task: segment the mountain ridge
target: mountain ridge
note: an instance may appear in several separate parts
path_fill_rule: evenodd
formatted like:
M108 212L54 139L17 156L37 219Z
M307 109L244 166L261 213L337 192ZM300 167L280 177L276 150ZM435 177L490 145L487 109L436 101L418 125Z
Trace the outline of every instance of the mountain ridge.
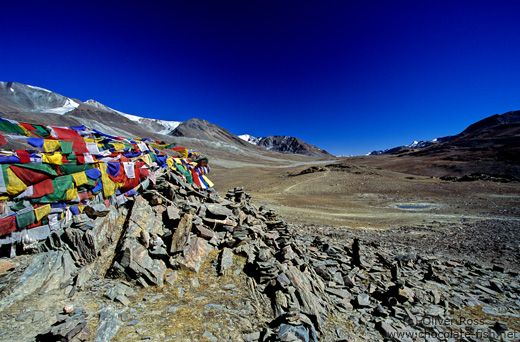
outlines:
M276 136L272 135L265 137L254 137L248 134L239 135L239 138L254 145L265 147L266 149L282 153L299 154L320 157L336 157L324 150L319 148L315 145L311 145L295 137L287 136Z
M371 151L367 155L397 154L405 152L410 152L410 150L420 150L435 145L452 142L454 144L463 145L469 143L465 140L472 139L478 135L482 138L489 139L494 139L497 137L507 135L515 135L515 131L520 125L520 111L511 111L501 114L495 114L470 125L464 130L458 134L451 136L440 137L427 141L415 141L409 145L405 145L382 150Z
M118 136L134 135L139 136L149 135L159 141L169 136L174 137L204 140L214 143L225 143L243 149L249 149L257 154L261 145L255 146L245 142L225 129L201 119L193 119L182 122L146 118L136 115L121 112L92 99L84 101L69 98L46 89L15 82L0 82L0 111L8 115L11 119L23 121L34 117L33 121L51 125L73 125L77 124L84 125ZM314 157L331 157L330 153L316 153L322 150L298 139L295 145L294 138L289 141L293 146L284 146L268 149L274 152L290 153Z

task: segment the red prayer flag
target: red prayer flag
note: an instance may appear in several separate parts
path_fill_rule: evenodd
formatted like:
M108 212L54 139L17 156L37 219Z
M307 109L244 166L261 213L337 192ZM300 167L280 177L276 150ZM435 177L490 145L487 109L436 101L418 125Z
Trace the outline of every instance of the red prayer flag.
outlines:
M140 168L139 171L140 178L144 178L149 176L150 174L148 169L146 168Z
M84 153L76 153L77 161L78 164L85 164L85 158L83 154Z
M75 152L82 153L89 153L89 152L84 141L74 141L73 144L73 148L77 151Z
M191 175L192 173L192 178L195 184L201 188L202 188L202 186L200 182L199 175L192 169L190 169Z
M20 163L24 164L29 163L31 162L29 153L27 151L23 150L15 150L18 157L20 161Z
M29 229L41 226L42 224L42 222L40 221L38 222L34 222L36 223L31 224L26 227L25 228Z
M33 195L28 198L39 198L46 195L50 194L54 192L54 186L51 179L47 179L33 185Z
M93 193L90 191L86 192L78 192L78 196L81 202L82 201L87 200L92 198L93 197Z
M125 172L123 163L120 163L120 166L118 176L115 176L109 175L109 177L112 181L117 183L124 182L125 182L128 177L127 177Z
M65 141L72 141L73 143L73 148L79 153L88 153L88 149L87 149L83 139L76 131L72 129L56 127L52 126L52 128L56 133L57 134L59 139Z
M15 224L16 215L12 215L7 217L0 219L0 236L9 234L14 231L16 230L16 222Z
M16 175L23 182L27 185L30 185L38 183L47 179L50 179L49 175L48 175L44 173L37 172L27 168L21 167L14 165L9 166L9 167Z

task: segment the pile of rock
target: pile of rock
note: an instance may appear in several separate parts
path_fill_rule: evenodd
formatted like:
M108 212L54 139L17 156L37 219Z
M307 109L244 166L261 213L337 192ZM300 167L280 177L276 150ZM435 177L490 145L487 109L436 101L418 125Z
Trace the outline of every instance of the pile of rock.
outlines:
M520 286L518 273L484 267L470 262L452 260L406 252L399 246L384 247L375 242L368 243L334 228L289 226L273 211L253 204L249 195L241 188L232 189L223 197L210 189L204 190L185 182L173 171L165 169L153 183L119 208L94 205L86 209L82 222L72 223L61 236L51 236L45 243L51 251L36 258L19 276L16 283L13 278L0 279L4 298L0 304L3 309L30 292L44 293L58 288L66 291L69 297L84 289L89 280L108 275L119 280L104 292L105 297L121 306L128 306L137 296L135 286L174 286L180 270L200 276L201 266L211 253L218 253L215 269L220 276L228 274L234 264L234 255L241 255L246 261L243 271L248 275L253 307L267 306L272 317L257 320L253 331L245 329L243 339L247 341L334 341L355 340L361 336L369 340L391 339L404 341L422 339L437 341L464 336L478 340L477 334L494 337L519 330ZM62 317L52 328L41 335L61 339L72 337L82 332L88 315L80 310ZM115 335L122 323L110 307L105 307L99 319L96 340L106 341ZM38 275L38 270L46 269L47 273Z

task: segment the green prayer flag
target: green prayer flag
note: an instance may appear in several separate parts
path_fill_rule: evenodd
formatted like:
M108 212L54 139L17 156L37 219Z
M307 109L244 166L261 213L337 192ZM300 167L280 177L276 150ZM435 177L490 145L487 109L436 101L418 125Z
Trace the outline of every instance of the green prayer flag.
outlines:
M16 217L16 224L18 228L23 228L35 223L36 218L34 210L29 210L29 211L22 213L17 214Z
M36 130L36 134L40 135L43 138L45 138L49 136L50 134L49 130L43 126L39 125L32 124L32 125Z
M59 143L60 141L61 150L63 154L70 154L72 153L72 149L73 143L72 141L64 141L60 140Z
M61 172L65 175L70 175L74 173L80 172L92 169L94 168L94 164L83 164L67 163L59 166Z
M0 130L3 131L11 133L14 133L26 136L26 132L17 124L14 124L8 121L6 121L0 120Z

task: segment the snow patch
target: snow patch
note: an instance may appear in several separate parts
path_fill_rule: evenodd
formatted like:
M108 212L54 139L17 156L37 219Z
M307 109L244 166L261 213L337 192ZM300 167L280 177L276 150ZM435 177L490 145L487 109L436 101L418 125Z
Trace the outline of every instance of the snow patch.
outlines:
M145 118L135 115L124 113L104 105L99 102L92 99L88 99L85 103L95 107L115 113L120 115L128 119L133 122L146 124L147 123L153 122L162 126L164 128L156 133L166 135L167 135L183 122L176 121L170 121L153 119Z
M64 104L60 107L45 109L40 110L40 112L45 113L50 113L62 115L67 113L76 109L79 105L78 103L68 98L67 99Z
M238 137L243 140L247 142L249 142L252 137L253 139L255 138L248 134L242 134L244 135L239 135Z
M173 130L179 126L182 122L176 121L169 121L157 120L157 123L161 124L161 125L165 128L157 133L160 134L166 135L173 131Z
M51 91L43 88L29 85L26 85L27 87L38 90L46 92L51 93Z
M237 136L241 139L254 145L258 145L258 141L259 142L261 138L259 138L252 136L248 134L245 134Z
M144 118L135 115L127 114L121 112L115 111L119 114L127 118L132 121L137 122L141 121L139 120Z

